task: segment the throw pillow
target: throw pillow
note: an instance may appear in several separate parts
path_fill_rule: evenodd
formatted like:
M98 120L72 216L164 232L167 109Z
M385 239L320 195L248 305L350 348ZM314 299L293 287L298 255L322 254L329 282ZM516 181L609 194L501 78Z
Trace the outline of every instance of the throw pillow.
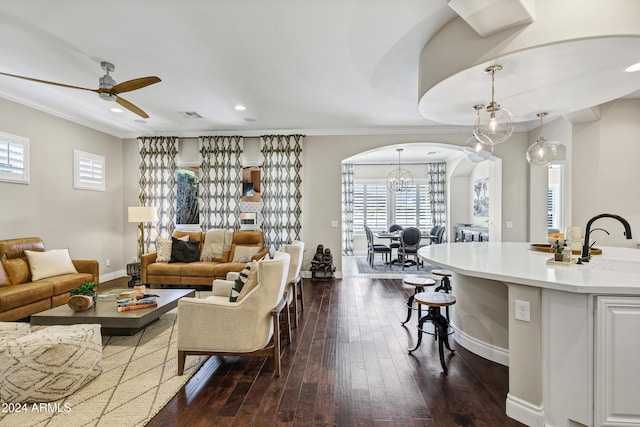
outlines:
M251 263L247 263L244 269L238 273L238 277L234 280L234 284L231 290L229 301L232 302L236 302L241 291L249 276L251 268Z
M259 252L261 248L256 246L236 246L234 252L234 256L232 262L247 262L251 261L252 256Z
M251 269L244 285L242 288L238 297L238 301L242 300L246 295L258 285L258 262L254 260L251 263Z
M258 276L257 272L258 266L256 260L248 263L243 270L239 273L239 277L234 282L230 296L230 302L236 302L242 300L251 290L257 286L258 282Z
M26 250L24 251L28 259L32 278L33 281L60 275L74 273L78 273L70 257L68 248L66 249L59 249L42 252Z
M172 243L170 263L180 262L184 262L186 263L198 261L199 257L199 242L194 242L182 241L172 236Z
M169 262L171 259L172 243L172 239L163 238L159 238L156 243L157 253L156 262ZM189 235L184 236L176 239L187 242L189 239Z

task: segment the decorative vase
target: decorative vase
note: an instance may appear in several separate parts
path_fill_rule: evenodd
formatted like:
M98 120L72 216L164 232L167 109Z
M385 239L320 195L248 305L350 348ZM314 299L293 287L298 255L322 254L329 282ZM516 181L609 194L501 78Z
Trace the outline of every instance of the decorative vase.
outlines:
M93 296L85 295L73 295L69 297L67 304L72 310L78 312L87 310L95 305L95 301Z
M561 253L555 253L555 261L560 262L564 261L563 260L563 254Z

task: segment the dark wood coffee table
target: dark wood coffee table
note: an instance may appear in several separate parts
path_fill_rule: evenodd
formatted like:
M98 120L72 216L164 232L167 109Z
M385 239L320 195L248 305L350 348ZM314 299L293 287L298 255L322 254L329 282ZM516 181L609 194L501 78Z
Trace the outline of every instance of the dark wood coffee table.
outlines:
M148 289L147 293L159 296L157 307L121 312L117 311L116 295L118 290L113 290L99 294L96 306L81 312L74 312L66 304L32 315L30 321L31 325L68 325L86 323L99 323L102 327L102 335L132 335L156 320L163 314L177 307L178 300L183 297L194 297L196 292L192 289ZM126 291L132 289L122 289L119 291Z

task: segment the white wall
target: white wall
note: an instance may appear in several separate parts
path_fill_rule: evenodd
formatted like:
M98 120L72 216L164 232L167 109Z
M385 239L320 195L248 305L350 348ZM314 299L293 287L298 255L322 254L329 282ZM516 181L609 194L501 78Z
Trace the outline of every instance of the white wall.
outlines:
M2 201L0 212L0 239L39 237L43 239L46 249L69 248L73 259L97 259L100 263L100 274L104 278L118 277L125 269L125 260L123 256L123 183L122 140L51 115L0 98L0 131L30 138L30 185L0 182L0 194ZM106 191L102 192L73 189L73 153L75 149L104 156L106 165ZM110 260L111 267L106 266L106 259Z
M608 236L602 232L597 232L592 236L597 242L596 246L614 246L636 247L636 241L640 241L640 198L636 189L640 180L640 168L638 164L640 157L640 99L622 99L601 105L599 121L576 125L574 129L573 162L573 173L572 224L581 226L584 233L587 221L597 214L606 213L618 214L630 222L635 237L631 240L626 240L623 235L623 226L615 220L605 219L598 220L593 227L601 227L606 229L612 234Z

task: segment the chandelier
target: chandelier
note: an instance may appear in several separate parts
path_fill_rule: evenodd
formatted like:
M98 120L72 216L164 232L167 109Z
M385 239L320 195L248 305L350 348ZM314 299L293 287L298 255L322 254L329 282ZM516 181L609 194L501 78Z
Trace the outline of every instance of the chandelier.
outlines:
M502 70L502 65L493 65L485 69L485 72L491 74L491 101L479 115L473 130L474 135L480 140L484 136L489 137L492 145L498 144L507 140L511 135L515 127L511 113L506 109L502 107L496 102L494 97L495 93L494 85L495 81L495 72Z
M394 170L388 175L387 180L387 188L389 192L404 192L408 191L412 187L414 183L412 174L408 170L401 168L400 156L403 149L399 148L395 150L398 151L398 168Z
M540 118L540 131L539 136L534 144L533 144L527 149L526 156L527 159L530 164L538 166L546 166L557 157L557 150L555 144L549 142L542 136L543 118L549 114L546 112L542 112L535 115Z
M463 152L468 160L475 163L479 163L490 158L493 152L493 146L490 139L482 133L479 138L474 134L467 140L465 145L463 148ZM479 112L484 108L484 104L478 104L473 106L479 117Z

